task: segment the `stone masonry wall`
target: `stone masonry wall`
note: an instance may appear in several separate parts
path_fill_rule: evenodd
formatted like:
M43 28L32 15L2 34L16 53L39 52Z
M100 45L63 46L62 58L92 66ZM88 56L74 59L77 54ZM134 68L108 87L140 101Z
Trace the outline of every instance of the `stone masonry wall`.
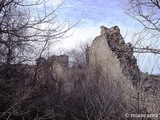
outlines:
M130 55L134 53L130 52L129 52L124 55L119 51L118 52L118 48L123 46L125 49L126 50L127 50L127 46L123 40L122 36L120 35L120 31L118 27L116 27L116 26L109 29L103 26L101 28L101 35L97 37L93 40L93 42L89 48L87 48L87 52L88 58L87 56L88 63L91 68L96 70L97 69L101 68L102 70L102 75L107 78L110 82L112 84L115 86L120 86L124 94L123 94L125 101L129 103L134 101L131 100L135 93L133 82L135 84L139 79L138 75L139 69L135 67L136 68L133 67L131 68L136 70L134 71L136 72L132 73L130 64L132 63L134 66L134 64L136 61L132 55ZM133 62L127 62L127 60L131 60L128 56L132 56L132 61ZM136 74L138 79L137 79L133 77L135 73ZM132 49L130 48L128 47L128 49ZM121 43L120 44L120 45L117 44ZM131 80L132 78L133 80L133 81Z
M110 82L116 86L120 86L120 88L122 88L124 98L128 103L129 104L133 104L138 107L137 108L137 109L146 110L147 112L160 111L159 107L156 107L159 101L159 97L157 97L160 92L157 92L160 90L155 90L155 88L160 88L158 80L160 80L160 77L154 77L150 75L147 75L141 72L137 64L137 61L133 54L133 48L131 44L132 43L126 43L120 33L120 29L116 26L109 28L104 27L106 26L101 26L101 35L96 37L93 41L90 47L88 47L86 52L87 54L87 58L90 68L95 69L95 70L101 68L102 70L102 75L106 77Z
M141 77L140 74L140 69L138 68L137 61L133 54L133 48L131 44L132 43L128 43L126 44L124 40L123 39L123 38L120 33L120 28L119 30L118 26L115 26L109 29L105 28L107 27L101 26L101 36L106 36L106 38L108 45L112 52L116 55L117 59L119 59L121 68L122 70L123 75L125 75L128 79L132 80L133 84L134 85L135 85L139 82Z

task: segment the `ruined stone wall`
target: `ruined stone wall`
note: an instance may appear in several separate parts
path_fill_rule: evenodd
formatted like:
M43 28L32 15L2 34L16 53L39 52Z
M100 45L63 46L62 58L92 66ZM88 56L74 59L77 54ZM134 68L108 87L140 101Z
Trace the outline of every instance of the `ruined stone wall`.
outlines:
M69 56L68 56L64 54L65 55L58 55L60 56L53 55L47 59L49 60L48 61L52 62L56 61L62 66L67 68L69 63Z
M55 90L59 91L63 90L68 91L72 88L70 88L70 84L68 84L68 78L69 70L68 66L69 62L69 57L66 55L60 55L58 56L54 55L47 58L48 59L42 58L38 58L36 61L36 63L35 68L38 70L35 70L36 74L37 81L38 79L40 83L41 81L41 84L50 84L54 85L55 89Z
M102 75L108 79L112 85L113 83L115 87L116 86L120 86L124 94L125 101L129 102L133 102L130 98L134 96L135 91L134 89L133 82L127 78L131 78L132 74L131 75L130 72L130 68L126 65L128 64L123 64L127 61L127 54L124 56L120 54L117 50L118 47L117 44L121 43L121 47L122 45L125 49L125 44L118 28L119 27L114 27L109 29L102 26L101 29L101 35L97 37L93 40L93 42L87 51L88 57L88 63L91 68L96 70L97 69L102 69ZM122 58L121 60L117 58ZM129 62L127 63L130 64ZM127 75L129 75L130 73L130 76Z
M51 63L50 69L52 69L52 73L55 78L55 79L60 80L64 80L66 78L68 70L69 58L67 55L63 55L57 56L54 55L48 58L48 62Z
M120 86L122 88L123 94L125 101L129 101L131 102L127 104L133 104L139 108L137 109L147 110L145 111L151 112L160 110L160 109L157 109L156 105L157 105L159 101L159 97L157 97L159 92L154 88L159 88L158 80L160 77L156 78L156 80L152 77L149 75L144 75L140 70L137 64L137 61L133 54L133 48L131 44L132 43L126 43L120 33L120 29L116 26L109 28L104 27L106 26L101 26L101 35L96 37L90 47L87 48L87 58L89 66L93 69L102 69L102 75L106 77L110 82L116 86Z
M145 108L146 106L147 111L150 113L156 113L156 114L160 112L160 76L152 75L150 75L146 73L141 73L141 80L139 84L139 89L140 101L143 106L140 107Z
M109 29L108 29L103 26L101 26L101 36L106 36L107 43L110 49L115 55L120 62L120 66L122 70L123 75L125 75L128 79L132 80L133 84L134 85L135 85L140 81L141 77L140 73L140 69L138 68L137 61L133 54L133 48L131 44L132 43L128 43L126 44L124 40L123 39L123 38L120 33L120 28L119 30L118 26L115 26Z
M39 70L40 70L39 75L44 78L47 74L46 79L49 76L53 77L57 80L63 82L63 87L67 91L71 90L74 85L73 82L81 80L88 75L91 74L90 71L96 71L94 76L96 80L100 82L106 80L110 82L108 83L112 85L117 88L122 94L124 100L127 104L127 108L132 109L131 106L136 106L138 110L146 111L151 113L155 113L159 112L160 108L159 100L160 96L160 77L146 74L141 72L137 64L137 61L133 54L133 48L131 43L126 43L120 33L120 29L116 26L108 28L101 26L101 34L94 39L90 47L87 48L86 53L86 59L88 64L83 69L73 68L68 68L69 57L66 55L55 56L55 54L47 59L41 58L36 63L40 65ZM84 71L89 71L86 75Z
M62 55L58 56L54 55L48 58L49 59L42 58L38 58L36 61L37 66L38 70L38 75L37 75L38 77L43 79L43 78L45 79L50 77L51 79L51 77L57 81L61 81L62 80L64 81L67 75L68 69L69 57L66 55Z

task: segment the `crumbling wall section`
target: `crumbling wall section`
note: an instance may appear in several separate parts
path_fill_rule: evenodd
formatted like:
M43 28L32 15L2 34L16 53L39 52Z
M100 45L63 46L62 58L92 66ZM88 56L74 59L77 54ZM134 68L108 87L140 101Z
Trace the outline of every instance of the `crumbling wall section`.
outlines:
M64 81L67 75L68 69L69 57L66 55L62 55L58 56L54 55L46 59L44 58L39 58L35 61L37 61L36 64L38 65L36 65L38 69L37 72L38 72L37 76L40 78L45 79L51 78L56 81L62 81L62 80Z
M64 80L65 79L67 75L67 71L69 62L69 56L65 55L60 55L58 56L54 55L50 57L49 57L47 61L48 61L49 64L50 62L50 68L52 72L52 74L55 78L57 80Z
M123 94L125 101L130 102L128 103L129 105L132 100L130 99L134 97L135 91L133 83L131 79L133 79L132 76L133 76L131 72L128 64L131 64L128 62L129 63L124 63L128 60L127 55L129 56L131 52L127 54L126 52L125 56L121 55L121 51L120 53L117 49L118 46L116 45L121 42L121 47L122 45L125 49L125 44L118 28L119 27L114 27L109 29L103 26L101 28L101 35L96 37L93 41L90 47L87 48L87 52L88 56L87 58L89 67L92 69L96 70L98 69L102 69L102 71L101 75L105 77L101 77L104 78L106 78L112 84L116 87L116 86L120 86L121 90L125 94ZM137 74L139 73L135 73L133 74ZM130 79L127 78L129 78L130 76Z
M102 70L102 75L105 75L106 78L110 80L110 82L114 84L115 86L119 85L124 93L123 95L126 101L130 101L129 105L130 104L137 106L138 111L142 110L143 111L145 110L150 113L154 113L159 112L160 108L160 106L156 106L159 104L159 89L160 85L159 83L160 77L154 77L150 75L147 75L141 72L137 64L137 61L133 54L134 53L132 44L130 43L125 43L124 39L120 33L120 29L116 26L109 28L104 27L106 26L101 26L101 35L96 37L93 41L90 47L88 47L86 52L87 56L88 64L91 68L96 70L99 66ZM135 100L130 100L133 98Z
M131 44L132 43L125 43L125 42L121 34L120 33L120 28L119 30L118 26L115 26L109 29L103 26L101 26L101 36L105 36L109 47L111 51L115 54L117 58L120 62L120 66L122 70L123 75L125 75L128 79L132 80L133 84L134 85L135 85L140 81L141 77L140 70L137 64L137 61L134 55L133 54L133 48Z
M93 41L92 45L88 48L87 52L88 56L87 55L88 63L92 66L96 66L96 64L99 64L103 69L107 69L109 70L105 70L108 74L110 70L111 71L110 75L111 74L116 77L120 76L121 74L127 79L131 80L134 86L135 85L141 80L140 70L137 64L137 61L133 54L133 48L131 44L129 43L126 44L122 37L120 33L120 29L116 26L115 26L111 28L107 28L103 26L101 26L101 35L95 38ZM108 67L109 66L111 67Z

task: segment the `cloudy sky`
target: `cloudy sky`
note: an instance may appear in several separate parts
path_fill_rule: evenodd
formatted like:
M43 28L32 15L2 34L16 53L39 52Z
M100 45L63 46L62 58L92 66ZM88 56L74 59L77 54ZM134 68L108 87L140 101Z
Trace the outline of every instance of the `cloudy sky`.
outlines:
M75 26L71 32L72 34L73 32L72 36L67 39L66 38L63 42L64 45L62 46L66 48L69 47L73 47L77 41L86 41L90 39L92 39L98 35L99 35L100 29L99 27L102 25L106 25L104 26L109 27L116 25L118 25L120 28L122 32L124 35L127 29L131 31L137 29L139 29L140 25L137 21L134 20L126 14L125 13L123 8L125 3L124 0L65 0L64 4L62 5L60 13L60 17L63 19L67 19L66 18L72 23L75 23L79 21L78 25Z
M125 4L125 0L65 0L64 8L63 10L63 14L65 17L68 16L72 18L72 20L81 20L81 25L87 25L85 24L92 25L93 25L101 23L106 23L111 25L113 24L117 24L122 25L120 24L134 26L136 23L131 20L129 16L124 13L124 9L123 8ZM132 24L129 23L133 22L132 23ZM125 20L128 19L127 21Z
M94 38L100 34L100 26L103 25L107 27L111 27L115 25L119 26L122 35L125 36L127 32L128 33L129 33L125 39L126 42L133 42L131 37L134 32L136 32L140 31L142 27L141 24L129 16L125 13L126 0L65 0L65 1L59 10L58 12L60 20L66 20L70 22L72 24L79 22L68 34L70 36L66 38L57 46L62 51L66 49L74 48L78 44L82 42L85 43L85 42L89 42L94 39ZM159 73L159 68L155 66L155 60L156 60L154 55L147 55L149 56L144 55L140 55L139 58L137 56L139 67L140 65L141 70L146 71L150 73ZM56 1L55 4L61 3L61 0L54 0L52 1ZM151 67L153 68L154 66L154 71ZM141 59L144 58L146 59Z

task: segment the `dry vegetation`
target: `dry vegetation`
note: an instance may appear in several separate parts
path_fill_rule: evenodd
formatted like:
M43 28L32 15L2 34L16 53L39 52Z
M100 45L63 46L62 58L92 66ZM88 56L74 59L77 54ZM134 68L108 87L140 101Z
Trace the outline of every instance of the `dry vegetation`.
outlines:
M1 0L0 3L0 72L0 119L7 120L30 120L51 119L60 120L64 119L68 120L75 119L83 120L100 119L113 119L116 117L121 117L121 113L120 108L121 98L120 94L117 90L107 83L107 77L105 83L99 83L97 79L98 75L97 73L91 74L92 71L88 72L80 70L80 73L76 71L70 74L70 76L66 79L72 83L72 89L68 92L65 91L62 80L57 80L56 77L51 74L47 74L52 71L43 68L42 72L40 68L40 63L41 62L37 61L38 65L28 65L23 63L34 60L35 55L41 57L45 55L45 50L52 44L56 42L70 29L74 26L66 26L65 22L59 23L55 23L56 17L56 11L61 5L56 6L47 6L51 4L44 0L40 0L33 2L27 3L23 0ZM46 74L41 75L44 77L38 77L38 75L42 73L43 69ZM77 68L77 63L73 65ZM77 77L73 77L76 73ZM42 10L44 14L41 13ZM37 51L37 46L39 47ZM31 12L34 11L34 14Z
M55 12L60 6L47 9L45 5L48 4L46 0L38 0L33 3L25 3L25 0L1 0L0 3L0 119L3 120L74 120L107 120L126 119L124 115L126 112L139 112L139 108L135 107L129 111L127 109L125 101L123 101L121 88L117 87L115 88L109 81L107 77L102 78L99 67L96 71L86 67L86 62L84 57L84 53L77 53L73 49L69 54L73 56L72 71L65 80L73 87L67 92L64 87L63 79L59 80L53 75L49 74L51 71L47 69L42 69L46 72L43 77L36 77L41 73L38 61L36 66L24 64L26 62L33 60L32 56L37 55L35 56L41 57L45 55L45 51L50 45L58 40L69 30L74 26L66 26L65 22L55 24L56 17ZM41 46L37 52L35 46L39 45L41 42ZM43 11L44 15L39 12L39 6ZM33 15L32 10L38 11ZM46 27L38 27L44 25L45 23Z

